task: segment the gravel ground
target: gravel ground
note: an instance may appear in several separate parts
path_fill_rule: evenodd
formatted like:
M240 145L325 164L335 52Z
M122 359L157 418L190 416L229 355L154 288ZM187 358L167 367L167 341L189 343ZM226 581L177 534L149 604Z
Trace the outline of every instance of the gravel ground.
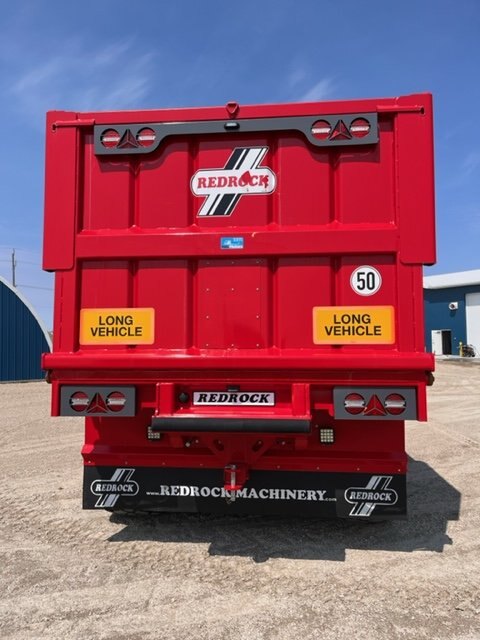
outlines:
M406 639L480 640L480 407L480 367L472 363L439 362L435 385L430 392L430 422L407 424L407 449L411 458L409 481L409 521L376 524L258 517L212 517L174 514L128 517L81 510L81 468L82 421L74 418L49 419L49 387L44 383L0 384L1 439L0 460L0 638L9 639L155 640L160 639L257 640Z

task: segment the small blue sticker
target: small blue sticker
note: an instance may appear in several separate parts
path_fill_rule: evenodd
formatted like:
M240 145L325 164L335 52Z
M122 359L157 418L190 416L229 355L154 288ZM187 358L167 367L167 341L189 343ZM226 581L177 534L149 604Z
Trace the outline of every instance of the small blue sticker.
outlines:
M221 237L221 249L244 249L244 237Z

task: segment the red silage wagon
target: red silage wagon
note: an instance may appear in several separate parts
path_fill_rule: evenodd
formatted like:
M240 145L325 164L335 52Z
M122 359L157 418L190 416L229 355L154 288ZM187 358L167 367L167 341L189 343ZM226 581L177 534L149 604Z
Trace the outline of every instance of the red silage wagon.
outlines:
M435 262L431 95L426 94L387 99L278 105L247 106L98 113L49 112L47 120L47 146L44 269L56 272L53 352L42 359L52 385L52 414L85 417L84 507L129 510L271 513L367 518L400 518L406 515L405 419L426 421L426 391L434 361L424 348L422 265Z

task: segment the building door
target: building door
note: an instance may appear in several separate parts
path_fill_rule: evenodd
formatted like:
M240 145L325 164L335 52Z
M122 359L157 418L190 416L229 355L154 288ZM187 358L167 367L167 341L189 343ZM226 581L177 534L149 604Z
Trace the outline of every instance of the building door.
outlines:
M442 330L442 346L443 354L446 355L451 355L452 353L452 332L449 330Z
M443 355L442 334L441 330L431 330L432 346L432 352L436 355Z
M466 329L467 343L472 345L475 347L476 351L480 353L480 292L466 294Z
M432 330L431 334L432 340L432 352L436 355L452 355L452 332L449 330Z

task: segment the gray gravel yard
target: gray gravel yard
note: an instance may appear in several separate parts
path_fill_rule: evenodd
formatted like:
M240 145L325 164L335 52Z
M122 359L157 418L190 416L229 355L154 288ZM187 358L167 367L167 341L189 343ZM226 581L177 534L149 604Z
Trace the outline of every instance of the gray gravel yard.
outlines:
M172 514L130 517L81 509L82 444L83 426L79 418L49 418L49 386L42 382L0 385L1 438L0 529L0 639L147 640L151 639L272 640L389 639L480 640L480 367L471 362L438 362L435 385L429 392L430 423L407 423L407 449L411 459L409 477L409 521L365 524L348 521L291 520L285 518L200 516Z

